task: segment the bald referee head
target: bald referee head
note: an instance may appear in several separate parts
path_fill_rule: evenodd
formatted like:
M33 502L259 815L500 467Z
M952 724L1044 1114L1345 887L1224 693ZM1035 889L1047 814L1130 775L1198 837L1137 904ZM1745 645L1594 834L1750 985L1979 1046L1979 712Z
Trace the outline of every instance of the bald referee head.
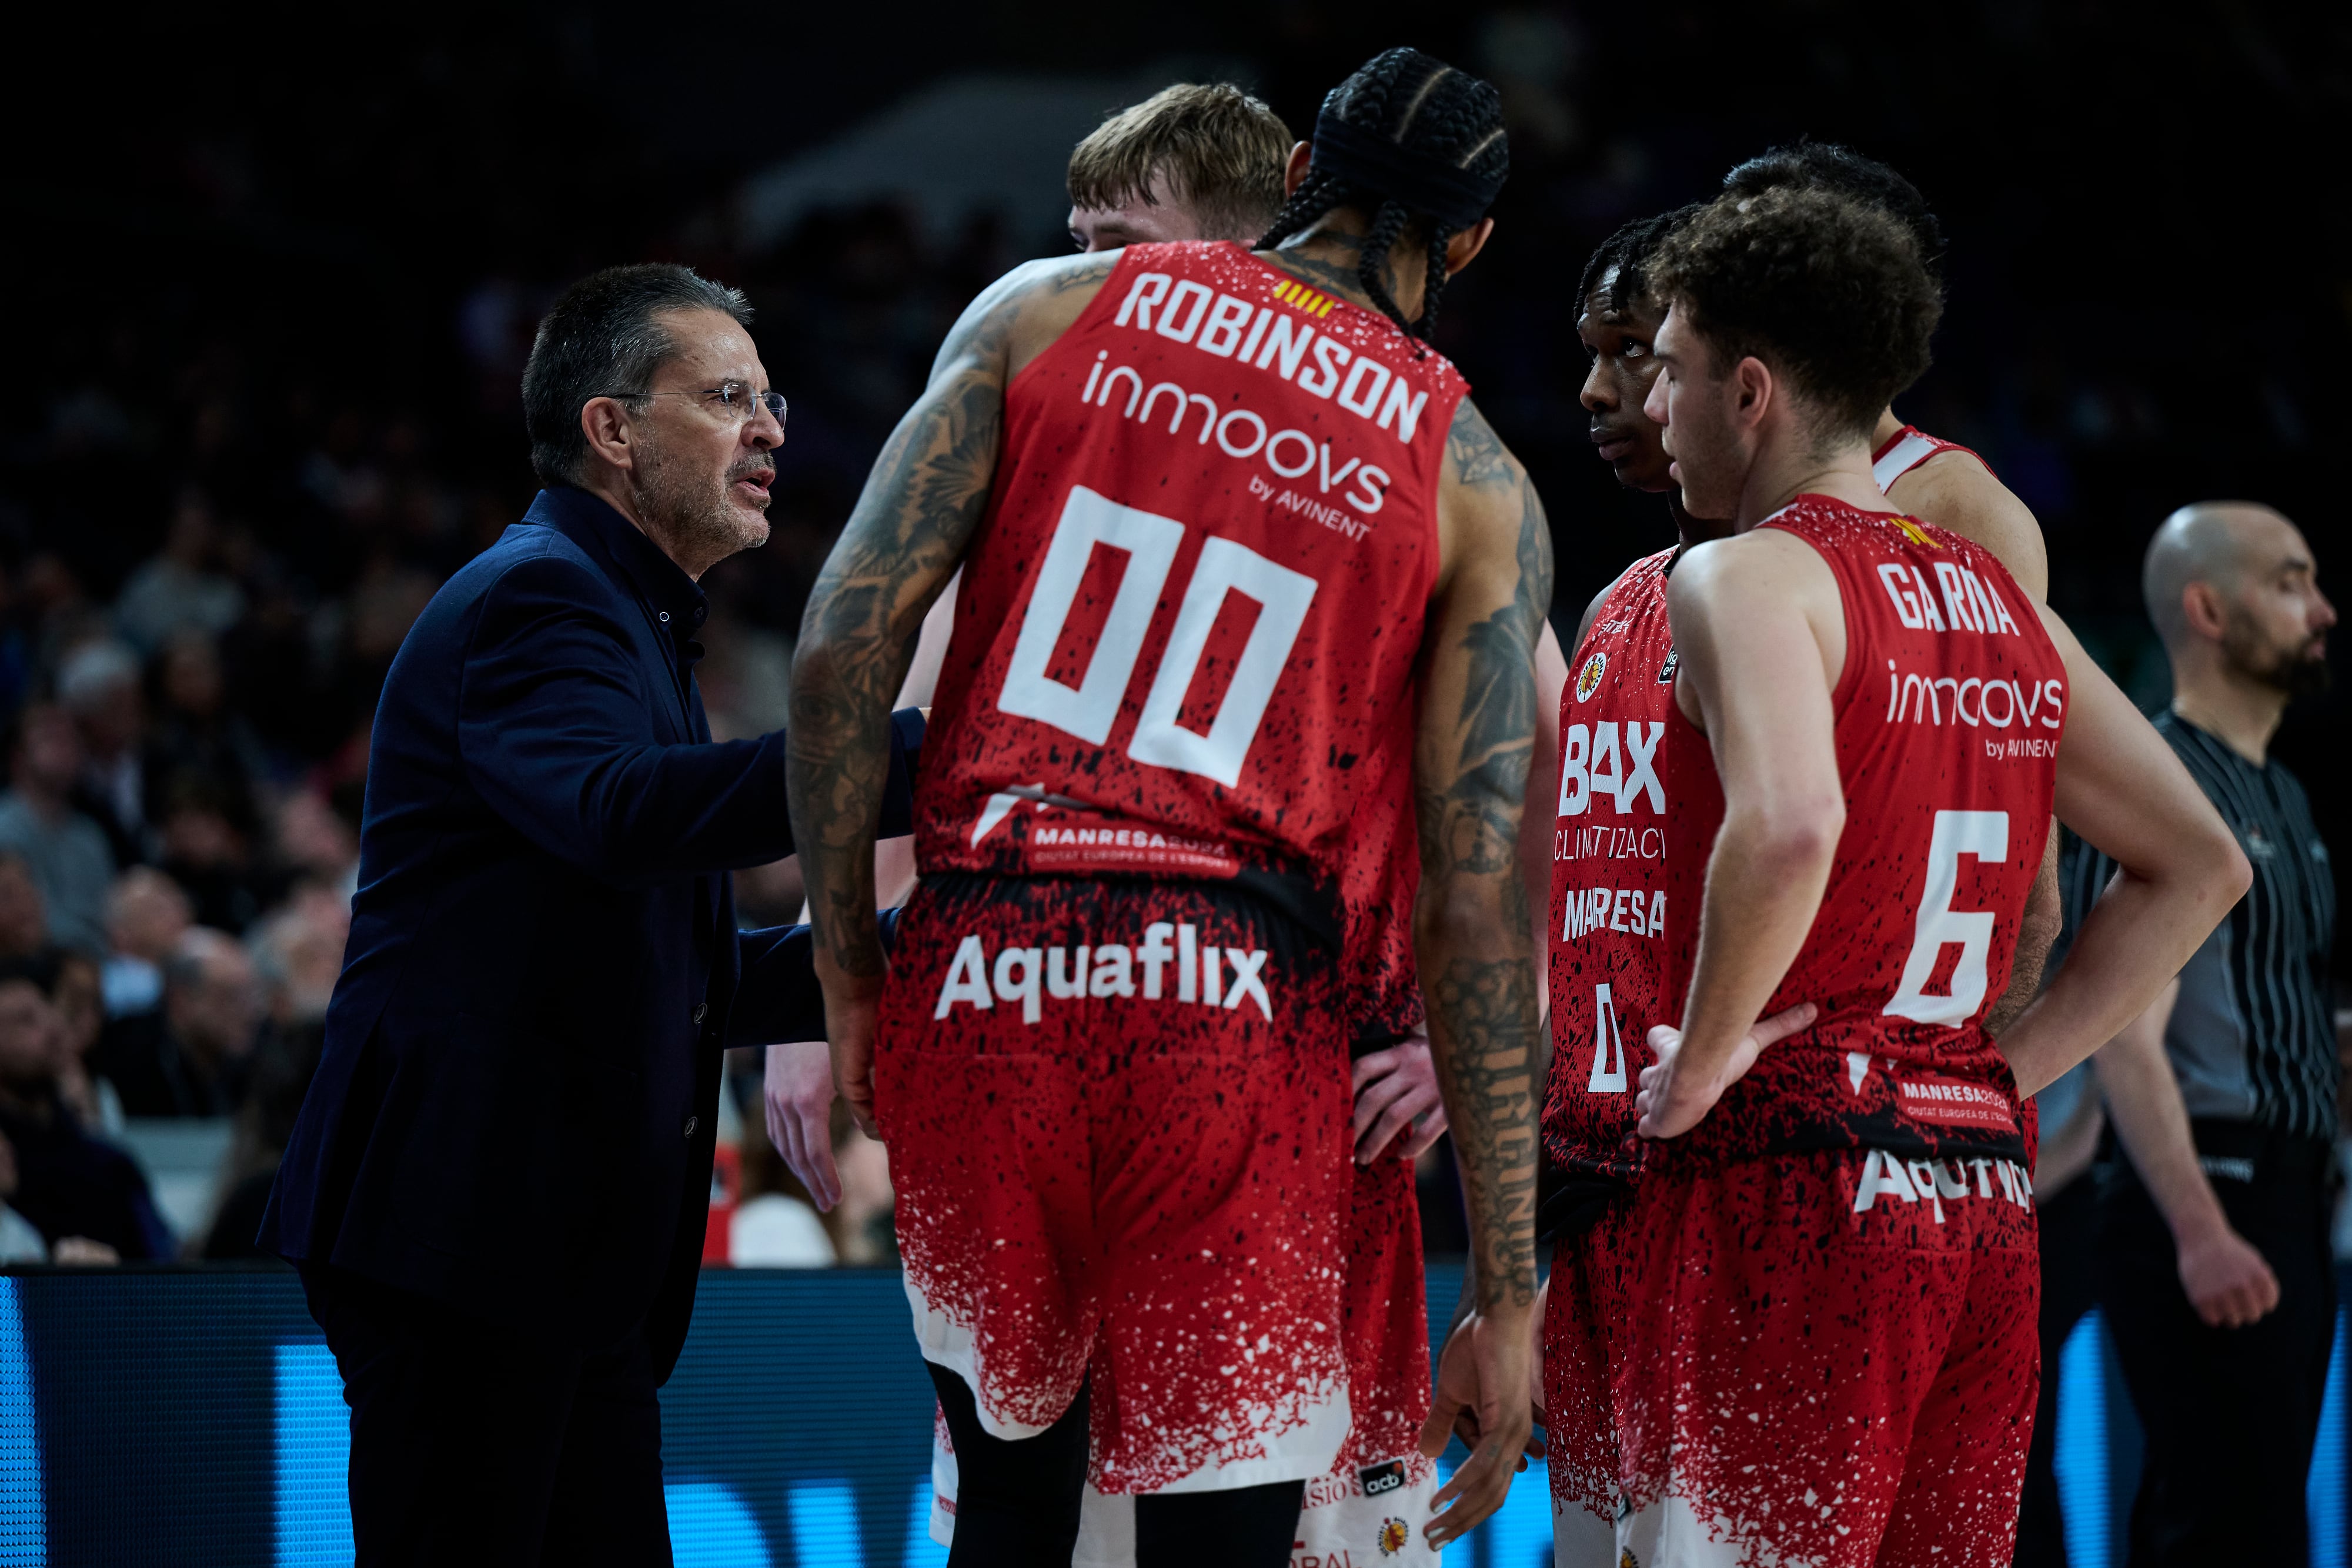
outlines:
M2277 510L2252 501L2211 501L2180 507L2159 527L2146 556L2143 582L2147 609L2170 658L2182 712L2250 756L2260 757L2289 699L2327 687L2326 634L2337 617L2319 586L2315 555L2301 531ZM2257 731L2261 738L2250 747L2240 739Z

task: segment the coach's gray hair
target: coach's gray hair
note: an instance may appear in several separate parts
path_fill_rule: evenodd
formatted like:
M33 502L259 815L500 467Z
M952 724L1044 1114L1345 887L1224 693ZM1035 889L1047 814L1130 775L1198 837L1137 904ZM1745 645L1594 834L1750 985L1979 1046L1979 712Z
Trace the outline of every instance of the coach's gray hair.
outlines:
M522 395L533 470L545 484L577 485L589 454L579 414L586 402L600 395L641 402L658 369L677 352L675 343L657 318L667 311L706 309L720 312L748 329L753 313L741 291L702 277L687 267L670 264L641 264L605 268L576 283L561 297L540 323L522 380Z

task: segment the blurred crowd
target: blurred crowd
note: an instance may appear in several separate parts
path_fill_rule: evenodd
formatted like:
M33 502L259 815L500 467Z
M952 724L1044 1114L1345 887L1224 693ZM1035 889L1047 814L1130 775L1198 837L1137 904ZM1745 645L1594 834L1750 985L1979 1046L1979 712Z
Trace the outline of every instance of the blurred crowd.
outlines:
M733 196L751 173L844 131L933 78L1007 66L1127 79L1173 57L1165 16L1044 5L1071 25L1005 30L985 8L872 45L857 17L806 18L787 93L768 51L746 51L724 81L681 69L632 17L590 5L567 23L492 6L457 49L425 22L315 18L212 24L158 14L137 57L89 49L173 135L110 123L14 171L28 222L81 240L0 256L11 296L56 305L20 324L24 363L0 399L0 1256L69 1259L239 1255L307 1074L343 944L373 707L400 639L439 583L521 514L530 497L517 381L539 311L569 279L614 259L680 258L748 290L771 378L792 399L767 545L710 572L700 687L721 737L782 726L793 630L832 536L955 313L1004 267L1064 244L982 212L921 212L888 193L811 212L772 246L743 239ZM1439 338L1542 490L1558 535L1561 614L1667 535L1656 499L1622 495L1587 443L1569 288L1586 253L1618 223L1703 195L1735 160L1801 131L1845 139L1915 175L1952 235L1952 301L1931 377L1900 406L1909 419L1981 450L2045 524L2056 603L2147 706L2168 680L2137 605L2139 547L2173 505L2215 493L2267 499L2324 534L2347 410L2341 246L2320 237L2248 267L2242 230L2181 191L2226 188L2243 211L2289 211L2303 174L2268 152L2341 116L2345 88L2292 16L2185 42L2159 17L1998 5L1953 14L1916 37L1872 7L1520 5L1452 12L1293 0L1188 13L1182 46L1232 65L1303 134L1323 89L1383 44L1408 37L1497 81L1511 121L1513 170L1493 246L1448 294ZM745 1227L796 1257L887 1258L887 1180L844 1130L845 1205ZM743 1061L732 1205L803 1201L758 1134L756 1068ZM2348 764L2336 697L2291 716L2278 750L2314 781ZM793 919L798 879L779 866L738 877L747 920ZM2210 114L2168 120L2120 110L2193 78ZM549 125L610 156L547 158ZM1430 1207L1433 1249L1459 1236L1442 1189ZM2318 790L2323 830L2343 841L2342 803ZM171 1160L205 1162L204 1181L173 1186ZM307 50L333 69L285 69Z

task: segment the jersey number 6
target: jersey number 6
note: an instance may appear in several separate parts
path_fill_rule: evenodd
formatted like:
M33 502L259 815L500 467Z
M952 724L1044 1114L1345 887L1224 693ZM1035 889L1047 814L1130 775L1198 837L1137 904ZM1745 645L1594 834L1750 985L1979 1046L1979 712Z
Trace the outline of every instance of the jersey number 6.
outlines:
M1975 1014L1984 1000L1988 987L1988 961L1996 915L1990 911L1953 910L1959 856L1971 855L1983 863L2002 863L2008 860L2009 815L2006 811L1937 810L1934 818L1923 896L1916 914L1914 938L1897 989L1881 1011L1923 1023L1958 1025ZM1925 989L1947 944L1961 947L1947 995L1929 995Z
M1083 486L1073 486L1041 566L997 703L1001 711L1040 721L1097 746L1107 741L1125 698L1153 613L1185 532L1182 523L1117 503ZM1136 761L1195 773L1234 788L1317 589L1315 580L1275 563L1231 539L1212 536L1202 545L1127 751ZM1205 735L1176 723L1228 591L1238 591L1261 606L1220 704ZM1095 649L1076 687L1047 674L1097 545L1122 551L1129 557Z

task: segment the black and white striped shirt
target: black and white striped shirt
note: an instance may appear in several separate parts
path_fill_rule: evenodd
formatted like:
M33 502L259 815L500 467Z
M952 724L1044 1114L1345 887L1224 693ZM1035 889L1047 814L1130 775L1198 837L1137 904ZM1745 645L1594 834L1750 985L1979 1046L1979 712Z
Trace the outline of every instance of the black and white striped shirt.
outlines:
M2277 761L2258 768L2217 738L2167 710L2153 721L2237 838L2254 872L2251 889L2186 965L2165 1041L2189 1116L2255 1122L2279 1131L2321 1138L2334 1136L2340 1073L2326 977L2336 910L2330 862L2300 782ZM2061 850L2065 945L2114 874L2116 864L2069 832Z

